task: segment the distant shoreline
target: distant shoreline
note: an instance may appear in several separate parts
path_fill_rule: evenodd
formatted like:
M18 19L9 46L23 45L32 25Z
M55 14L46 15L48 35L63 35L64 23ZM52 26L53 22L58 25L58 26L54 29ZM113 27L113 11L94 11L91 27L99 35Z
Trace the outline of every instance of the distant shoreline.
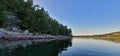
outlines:
M120 31L116 32L114 32L105 34L93 35L86 35L76 36L72 36L75 37L120 37Z
M71 37L80 38L120 38L120 37L111 37L113 36L109 37L111 36L107 37L103 36L104 37L100 36L101 37L97 36L73 36Z

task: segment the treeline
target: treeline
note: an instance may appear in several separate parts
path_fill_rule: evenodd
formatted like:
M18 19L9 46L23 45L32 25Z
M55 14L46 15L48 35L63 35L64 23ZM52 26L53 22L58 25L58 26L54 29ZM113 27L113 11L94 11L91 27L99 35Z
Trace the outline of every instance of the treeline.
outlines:
M6 24L8 16L9 15L13 15L18 19L21 21L17 24L16 24L19 28L23 30L27 30L27 28L30 32L35 33L45 34L58 35L62 35L71 36L72 31L71 30L71 29L64 25L60 23L56 20L49 16L48 12L47 11L46 12L44 8L39 6L40 5L33 5L33 0L0 0L0 27L6 27L7 24Z
M112 38L116 37L120 37L120 31L116 32L115 32L103 34L95 35L91 35L79 36L74 36L77 37L114 37Z
M97 35L95 36L102 37L120 37L120 32L114 32L105 34Z

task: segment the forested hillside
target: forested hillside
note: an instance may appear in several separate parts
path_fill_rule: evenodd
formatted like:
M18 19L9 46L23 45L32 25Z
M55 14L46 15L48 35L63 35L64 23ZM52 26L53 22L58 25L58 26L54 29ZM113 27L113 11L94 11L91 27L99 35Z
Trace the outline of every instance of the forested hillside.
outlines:
M46 10L44 8L39 6L40 5L33 5L33 0L0 0L0 28L5 28L16 27L22 30L28 30L32 33L48 34L55 35L63 35L70 36L72 32L70 28L67 27L67 26L60 23L56 20L53 18L49 16L48 11L44 11ZM14 18L15 20L10 19L12 20L12 22L8 20L10 18Z
M120 37L120 32L114 32L110 33L103 34L95 35L91 35L79 36L82 37Z
M115 32L106 34L100 35L97 36L106 37L120 37L120 32Z

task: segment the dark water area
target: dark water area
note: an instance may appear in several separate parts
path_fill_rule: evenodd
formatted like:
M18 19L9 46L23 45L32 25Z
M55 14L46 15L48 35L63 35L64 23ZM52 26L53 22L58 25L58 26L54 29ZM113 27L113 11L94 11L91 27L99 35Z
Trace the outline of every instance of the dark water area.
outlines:
M25 44L28 46L24 47L21 45L20 45L15 48L16 47L12 48L14 46L10 46L5 48L0 49L0 56L58 56L58 54L62 52L64 50L65 50L72 45L71 39L69 39L65 40L53 41L47 43L45 42L41 43L37 43L27 44L29 45Z
M46 43L47 42L41 43L35 43L23 45L19 45L19 46L13 48L13 46L5 47L6 48L1 48L1 44L0 46L1 50L0 48L0 56L120 56L120 39L113 38L109 39L111 38L107 39L100 39L84 38L74 38L72 39L63 40L55 41L48 42Z

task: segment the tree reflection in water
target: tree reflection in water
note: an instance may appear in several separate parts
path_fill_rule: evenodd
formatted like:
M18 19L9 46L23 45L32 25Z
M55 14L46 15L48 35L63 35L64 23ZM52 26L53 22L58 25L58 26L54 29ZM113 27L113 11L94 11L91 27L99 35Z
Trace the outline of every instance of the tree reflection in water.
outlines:
M99 39L111 41L118 43L120 43L120 38L113 37L111 38L99 38Z
M27 45L27 47L23 48L25 47L20 46L14 49L8 50L8 48L2 49L0 51L0 56L59 56L57 55L63 51L63 50L67 50L68 47L72 46L72 42L70 41L73 39L68 39L66 40L54 41L47 43L36 43L38 44Z
M118 43L120 43L120 37L88 37L85 39L92 39L90 38L95 39L97 39L110 41Z

